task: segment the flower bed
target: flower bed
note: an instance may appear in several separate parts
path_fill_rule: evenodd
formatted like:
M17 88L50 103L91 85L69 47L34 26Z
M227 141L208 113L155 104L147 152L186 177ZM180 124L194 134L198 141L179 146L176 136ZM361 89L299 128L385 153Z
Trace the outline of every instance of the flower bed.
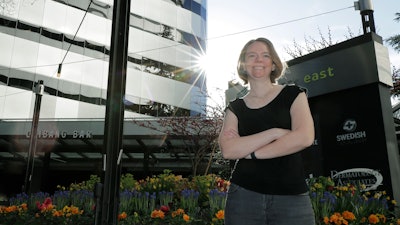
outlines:
M224 221L224 208L227 190L229 182L213 174L188 178L173 174L167 170L162 174L141 180L135 180L131 174L122 174L120 186L120 200L118 220L120 225L143 225L152 224L175 225L183 224L204 225L222 225ZM87 181L76 184L72 184L68 187L58 187L57 191L51 195L47 193L35 193L29 196L25 194L20 194L10 199L9 205L0 207L0 225L40 224L57 225L67 224L82 225L94 225L95 209L95 200L93 195L94 185L100 181L99 177L93 176ZM363 185L357 186L349 184L345 186L336 186L331 179L324 177L309 180L310 194L316 217L316 225L329 224L367 224L400 224L400 220L394 215L395 202L388 197L385 192L363 192Z
M400 220L395 214L396 202L387 195L385 191L376 191L374 192L364 191L366 186L362 185L347 184L344 186L337 186L330 178L324 177L318 177L310 180L309 184L310 188L310 195L316 217L316 221L317 225L325 224L344 225L356 225L363 224L368 225L372 224L387 225L400 225Z
M162 174L141 180L135 180L131 174L125 174L121 176L120 190L120 200L118 220L120 225L136 225L163 224L177 225L181 224L216 225L224 223L224 207L228 182L215 175L197 176L191 179L172 174L171 171L165 170ZM95 209L95 200L93 194L94 186L101 180L96 176L92 176L90 180L76 184L72 184L68 187L61 187L52 195L40 192L31 195L21 194L11 198L8 206L0 206L0 225L44 224L51 225L71 224L78 225L94 225Z

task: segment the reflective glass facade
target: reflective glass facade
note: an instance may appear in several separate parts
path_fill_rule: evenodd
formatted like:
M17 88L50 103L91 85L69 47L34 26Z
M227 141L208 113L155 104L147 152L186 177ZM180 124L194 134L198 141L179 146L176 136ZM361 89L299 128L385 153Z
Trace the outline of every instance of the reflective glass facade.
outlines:
M21 119L31 118L34 109L35 95L32 91L37 80L43 80L45 87L40 114L41 118L71 119L90 118L104 118L107 90L111 33L113 6L113 1L99 0L94 1L84 0L55 0L31 1L13 0L6 4L0 12L0 119ZM125 103L126 108L125 117L155 116L182 116L202 114L206 96L205 77L196 65L196 58L205 50L206 30L206 0L131 0L131 7L128 52L128 61ZM62 63L61 75L57 74L58 66Z

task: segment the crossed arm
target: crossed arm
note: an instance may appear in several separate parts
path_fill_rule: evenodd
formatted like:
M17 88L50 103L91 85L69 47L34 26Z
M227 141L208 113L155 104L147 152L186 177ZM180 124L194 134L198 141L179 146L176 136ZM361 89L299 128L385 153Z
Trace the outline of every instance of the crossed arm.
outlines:
M290 111L292 123L292 128L289 130L278 128L272 128L252 135L240 137L238 133L238 120L234 113L229 110L226 113L223 126L218 139L221 150L224 158L229 159L233 159L250 158L250 155L253 151L258 159L268 159L288 155L302 150L312 144L314 140L314 125L307 99L305 93L300 93L296 98L291 107Z

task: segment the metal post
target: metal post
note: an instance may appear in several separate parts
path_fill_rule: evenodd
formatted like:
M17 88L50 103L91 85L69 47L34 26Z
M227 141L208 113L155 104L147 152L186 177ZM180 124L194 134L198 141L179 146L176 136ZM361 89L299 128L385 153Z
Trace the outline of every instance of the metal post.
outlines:
M34 166L34 158L36 150L37 136L37 130L40 112L41 100L44 90L43 80L39 80L36 84L34 88L34 91L36 95L34 109L31 129L30 138L30 146L29 144L27 163L25 178L23 189L23 190L26 194L30 194L31 190L31 186Z
M354 2L355 10L360 10L360 12L362 20L363 30L364 34L372 32L376 33L375 28L375 26L373 14L373 9L372 0L360 0L356 2Z
M130 5L130 0L114 0L114 4L112 24L109 70L108 81L105 124L104 131L105 137L103 155L105 155L106 161L104 176L104 182L101 200L101 225L117 225L118 221L119 199L119 184L120 178L118 162L118 156L120 149L123 149L122 144L124 112L123 98L125 94L126 80L127 60L129 29Z

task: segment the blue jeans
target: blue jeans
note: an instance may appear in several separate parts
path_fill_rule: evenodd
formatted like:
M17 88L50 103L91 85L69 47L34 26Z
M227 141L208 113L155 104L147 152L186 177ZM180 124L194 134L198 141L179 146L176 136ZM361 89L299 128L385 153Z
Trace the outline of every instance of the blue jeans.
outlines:
M297 195L270 195L262 194L245 189L235 184L231 183L229 188L225 210L225 225L292 225L296 224L303 225L315 225L315 220L314 213L308 193Z

